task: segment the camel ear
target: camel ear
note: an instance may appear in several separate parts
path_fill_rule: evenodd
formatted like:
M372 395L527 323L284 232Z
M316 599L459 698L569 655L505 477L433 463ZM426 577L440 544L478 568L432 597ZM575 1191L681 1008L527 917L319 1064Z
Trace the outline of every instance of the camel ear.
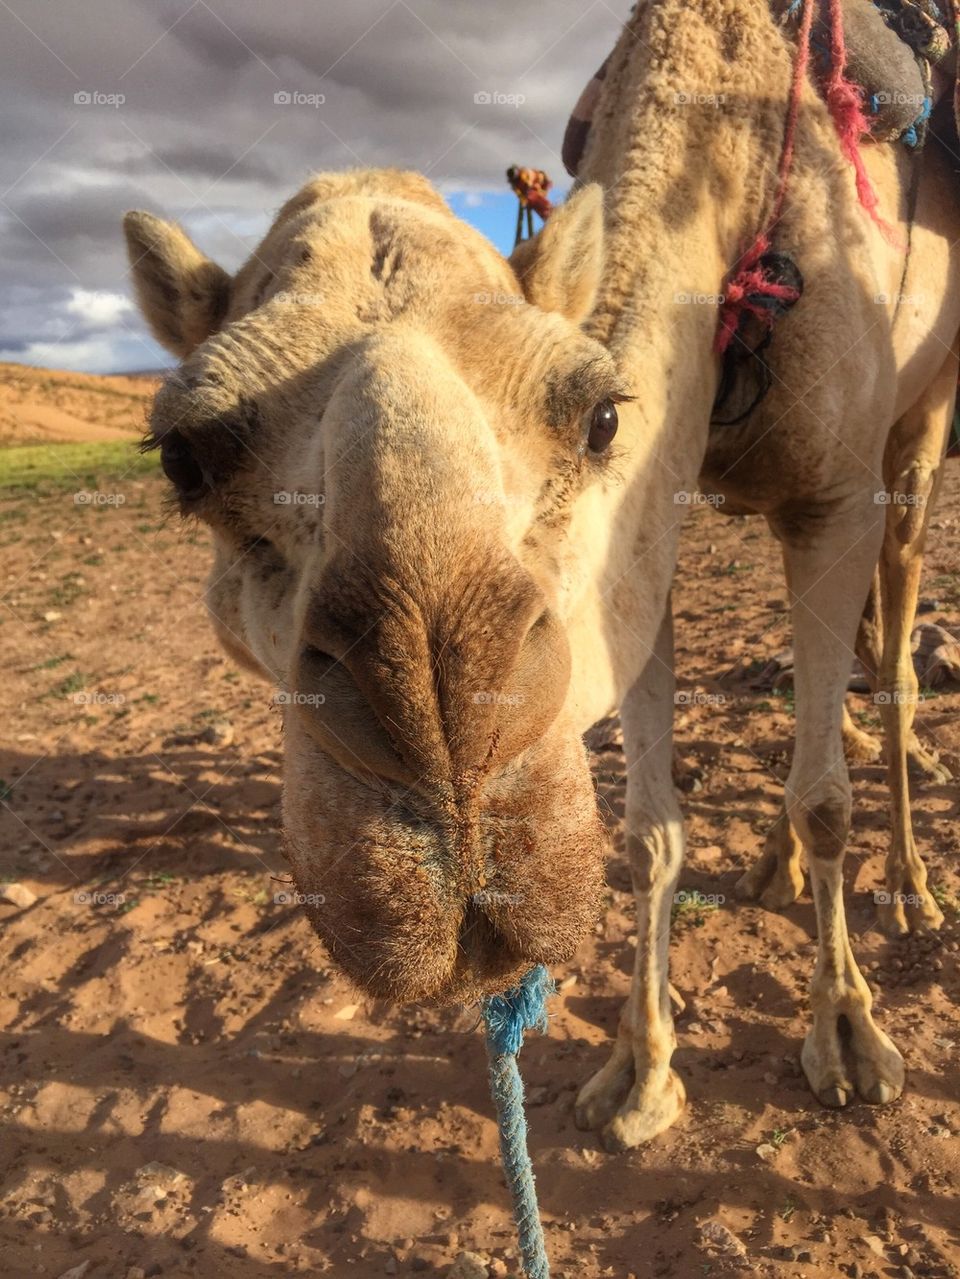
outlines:
M182 359L219 328L227 308L231 279L224 270L201 253L181 228L145 212L136 211L125 214L123 224L132 276L139 307L156 339L170 352Z
M586 318L593 306L603 267L603 195L600 185L590 184L580 189L552 212L543 229L533 238L518 245L510 259L527 301L546 311L558 312L577 323Z

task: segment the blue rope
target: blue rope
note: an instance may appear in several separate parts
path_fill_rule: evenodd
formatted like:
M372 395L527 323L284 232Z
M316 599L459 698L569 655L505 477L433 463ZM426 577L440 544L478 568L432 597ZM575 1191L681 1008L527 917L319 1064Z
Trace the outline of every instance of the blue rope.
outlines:
M536 1029L545 1032L547 1028L546 999L556 992L554 984L543 964L529 971L519 985L502 994L484 999L482 1010L485 1025L491 1090L496 1109L502 1161L512 1201L519 1242L523 1274L529 1279L549 1279L549 1267L527 1142L527 1126L524 1108L524 1089L517 1062L525 1030Z

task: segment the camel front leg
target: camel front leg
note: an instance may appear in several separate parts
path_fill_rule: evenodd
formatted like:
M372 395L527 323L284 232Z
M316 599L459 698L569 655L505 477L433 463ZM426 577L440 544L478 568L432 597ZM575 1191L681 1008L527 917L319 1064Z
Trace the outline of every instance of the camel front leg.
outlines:
M581 1128L600 1128L606 1149L623 1150L650 1140L671 1125L683 1107L686 1090L670 1063L676 1043L671 1012L668 961L671 910L684 851L682 819L672 781L673 656L672 621L669 605L653 653L642 674L624 700L621 709L627 765L626 838L637 909L637 946L631 991L621 1013L617 1039L610 1060L582 1089L576 1102L576 1121Z
M888 1102L900 1094L903 1084L903 1062L892 1042L872 1021L872 995L856 964L848 937L843 897L843 859L850 825L851 791L841 735L843 701L861 608L877 558L882 534L882 511L867 493L855 502L798 530L795 520L781 535L789 568L795 648L797 731L794 758L786 786L786 811L808 857L818 930L818 957L811 985L812 1024L800 1056L810 1087L823 1104L844 1106L856 1092L868 1102Z

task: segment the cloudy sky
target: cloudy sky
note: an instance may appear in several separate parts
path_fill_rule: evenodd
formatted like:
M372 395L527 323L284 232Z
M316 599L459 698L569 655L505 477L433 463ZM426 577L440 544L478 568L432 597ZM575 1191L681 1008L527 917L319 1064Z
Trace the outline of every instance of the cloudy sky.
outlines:
M583 85L610 49L630 4L603 0L482 0L277 0L0 0L0 110L4 124L0 179L3 250L0 254L0 359L61 368L106 372L157 367L167 362L131 307L119 223L123 210L140 207L181 221L204 250L235 270L269 224L271 214L313 171L364 165L400 165L426 171L456 209L506 249L512 242L516 202L505 189L504 170L513 161L547 169L561 194L566 184L558 153L567 116Z

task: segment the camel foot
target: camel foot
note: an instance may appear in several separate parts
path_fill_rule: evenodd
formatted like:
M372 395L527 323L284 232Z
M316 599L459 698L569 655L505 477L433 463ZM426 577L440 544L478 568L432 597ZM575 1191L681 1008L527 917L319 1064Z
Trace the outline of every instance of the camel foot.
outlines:
M628 1044L619 1039L607 1063L589 1079L579 1092L574 1109L575 1124L582 1130L599 1130L604 1128L627 1098L635 1079L635 1070L632 1050Z
M902 1057L887 1035L876 1026L868 1010L864 1008L855 1015L848 1016L829 1011L815 1018L814 1025L805 1040L801 1057L803 1069L812 1090L823 1105L834 1108L846 1106L857 1095L870 1104L887 1104L901 1095L904 1082L904 1067Z
M804 887L803 873L796 859L783 860L765 853L754 864L737 882L734 892L743 900L758 901L767 909L773 911L782 910L796 901Z
M913 932L936 931L943 925L944 917L928 887L915 884L906 876L897 889L882 891L875 894L880 929L890 938L901 937Z
M644 1084L634 1084L626 1099L601 1132L601 1141L607 1152L616 1153L631 1149L650 1141L672 1125L682 1110L686 1099L684 1084L674 1070L668 1069L665 1074L660 1071L649 1073Z
M936 785L943 784L952 780L952 774L940 761L937 753L926 749L912 733L907 752L908 773L911 779L923 784Z
M880 760L882 753L882 746L880 740L848 720L843 726L843 751L848 764L873 764Z

